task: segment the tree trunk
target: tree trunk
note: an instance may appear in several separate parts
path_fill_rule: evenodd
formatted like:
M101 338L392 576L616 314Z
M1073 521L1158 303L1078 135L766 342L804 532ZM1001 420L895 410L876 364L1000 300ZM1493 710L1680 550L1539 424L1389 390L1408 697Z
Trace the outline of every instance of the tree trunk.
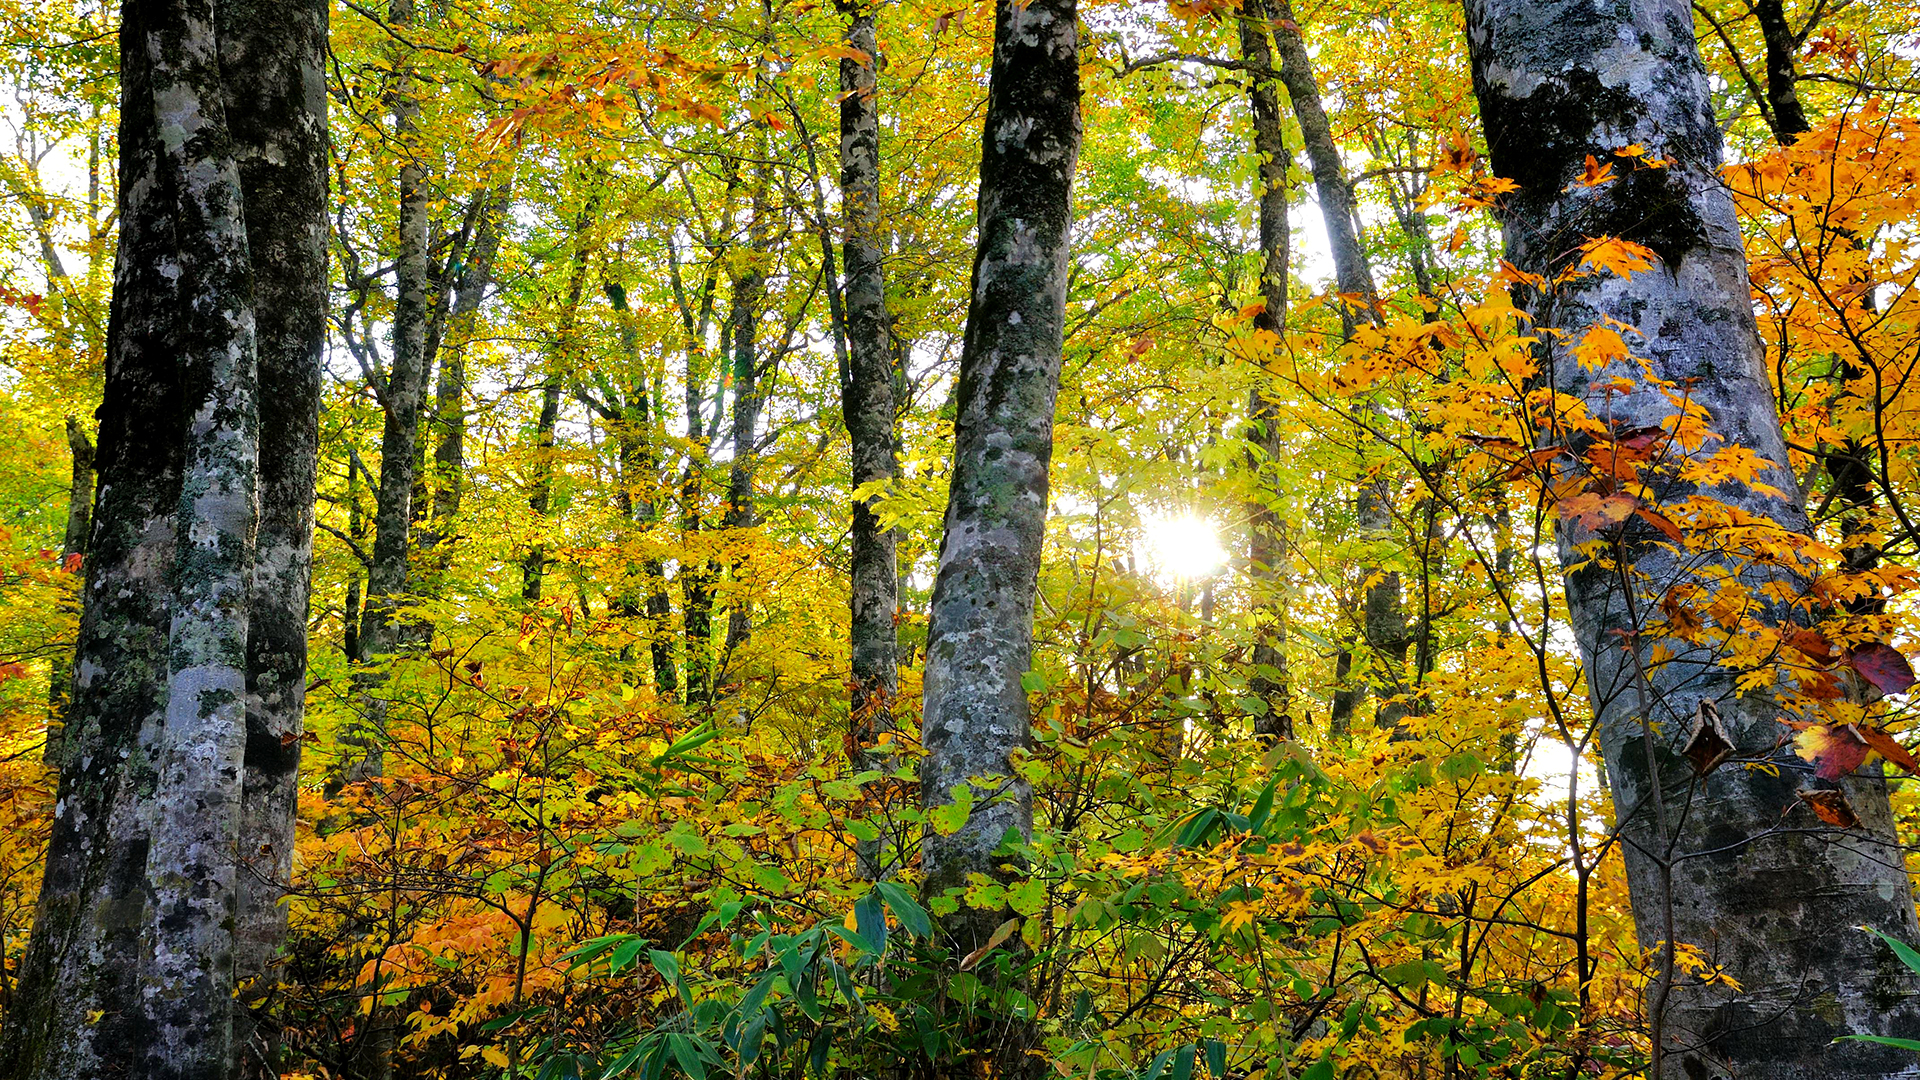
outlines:
M1767 117L1772 132L1781 145L1789 145L1811 128L1797 93L1797 76L1795 60L1800 43L1787 21L1782 0L1754 0L1752 9L1760 26L1765 44L1767 81L1765 88L1770 108Z
M956 790L979 777L1003 777L984 786L966 822L950 836L929 831L921 847L926 888L931 895L964 883L969 872L1005 877L994 855L1005 834L1031 835L1031 792L1011 758L1030 744L1029 704L1022 681L1030 666L1035 595L1047 509L1054 408L1061 362L1070 248L1071 190L1081 137L1076 0L1000 0L982 145L976 254L956 399L954 462L931 609L923 707L922 801L929 810L954 802ZM944 922L960 956L982 946L1001 916L964 909ZM1002 1071L1021 1072L1028 1066L1018 1058L999 1062Z
M77 418L67 416L65 426L71 459L69 497L62 549L62 565L77 570L76 559L84 560L90 525L94 488L95 449ZM54 656L49 675L48 698L48 723L43 750L43 762L56 772L62 765L61 752L68 710L72 696L72 667L67 656L63 653ZM69 615L78 615L79 595L77 588L63 597L62 610Z
M1632 905L1642 946L1678 941L1699 947L1743 989L1657 983L1651 992L1660 1078L1735 1076L1745 1079L1910 1077L1920 1071L1909 1052L1833 1039L1850 1031L1920 1037L1914 980L1860 925L1912 942L1920 933L1882 778L1866 774L1840 784L1862 824L1841 839L1795 807L1806 764L1779 745L1781 704L1763 692L1737 696L1734 670L1638 616L1670 586L1702 582L1697 562L1635 533L1616 546L1619 572L1588 566L1567 575L1569 609L1582 650L1626 859ZM1807 529L1763 364L1734 204L1718 176L1721 146L1687 8L1677 0L1471 0L1467 20L1473 74L1495 172L1519 184L1503 208L1507 256L1520 269L1549 276L1563 269L1583 237L1620 236L1652 248L1660 265L1627 279L1609 274L1571 280L1549 296L1530 290L1520 296L1538 326L1555 332L1548 370L1554 390L1577 398L1618 430L1671 422L1674 408L1631 359L1588 373L1570 353L1588 329L1612 318L1638 327L1653 376L1685 385L1719 441L1757 454L1778 497L1729 481L1709 493L1741 511L1801 533ZM1767 760L1778 773L1725 765L1697 782L1681 748L1702 701L1717 702L1735 752ZM1604 160L1620 145L1638 142L1671 162L1595 186L1576 184L1588 155ZM1561 537L1563 562L1579 562L1574 544L1592 537L1569 526ZM1672 483L1666 499L1704 493ZM1619 378L1639 385L1625 395L1609 388ZM1763 570L1749 566L1743 577L1758 587ZM1653 667L1655 648L1675 655Z
M762 306L766 298L766 261L770 259L768 190L769 176L763 136L761 143L763 163L757 167L749 227L749 261L734 283L730 315L733 390L732 449L728 473L728 502L722 525L731 531L749 528L757 522L754 487L758 455L758 426L761 403L757 333ZM744 560L735 558L731 568L737 584L730 599L726 648L727 658L750 638L751 607L748 592L738 581Z
M431 490L433 500L427 528L419 543L430 579L426 588L437 588L451 560L450 544L461 504L464 486L466 418L464 401L467 379L465 362L480 307L493 280L492 273L510 203L510 185L504 182L475 196L482 201L448 314L435 391L431 426L434 436Z
M1248 402L1255 493L1250 505L1249 572L1259 609L1249 689L1265 708L1254 724L1256 734L1278 738L1293 737L1287 657L1287 549L1285 524L1268 499L1265 480L1280 449L1278 407L1257 384ZM1286 174L1291 162L1282 131L1279 104L1272 81L1273 58L1268 35L1269 21L1263 0L1242 0L1237 18L1241 56L1247 67L1255 152L1258 157L1258 219L1261 260L1261 312L1253 319L1256 331L1273 335L1275 347L1284 329L1288 298L1289 221Z
M410 587L409 548L421 408L427 374L426 337L429 308L428 226L429 204L425 170L416 146L419 111L412 76L402 69L389 100L395 141L404 159L398 174L398 211L394 309L389 369L378 395L385 414L374 518L374 541L368 573L359 643L364 661L378 663L395 651L401 636L393 615ZM378 696L378 679L361 677L362 730L342 739L352 748L344 777L351 781L382 774L386 700ZM389 0L389 21L396 26L411 26L415 13L413 0Z
M300 537L282 541L281 519L310 513L324 274L324 169L316 159L324 129L320 63L326 8L311 6L297 18L188 1L126 4L122 12L121 225L98 456L101 483L89 553L67 757L34 933L21 966L21 988L0 1040L0 1076L42 1078L77 1076L217 1077L235 1070L235 989L256 955L248 934L271 935L249 903L245 851L292 834L290 803L272 820L251 797L263 772L251 753L254 713L298 724L303 683L295 673L291 703L275 691L286 657L305 665L305 580ZM261 399L292 407L286 430L261 443ZM256 166L269 146L289 173L279 187ZM228 126L226 103L244 89L251 111ZM293 594L255 597L256 578ZM281 200L249 215L248 198ZM280 622L281 605L298 605L290 627ZM287 89L262 101L261 86ZM268 464L263 449L292 459Z
M277 1033L255 1005L269 1001L279 976L279 953L288 915L283 900L291 876L308 650L308 625L322 361L326 332L328 242L325 73L322 64L328 42L328 7L321 1L225 0L218 10L222 59L226 68L257 71L258 81L228 82L227 103L245 199L254 279L260 396L259 513L248 642L249 683L236 926L238 1003L235 1034L238 1076L277 1077Z

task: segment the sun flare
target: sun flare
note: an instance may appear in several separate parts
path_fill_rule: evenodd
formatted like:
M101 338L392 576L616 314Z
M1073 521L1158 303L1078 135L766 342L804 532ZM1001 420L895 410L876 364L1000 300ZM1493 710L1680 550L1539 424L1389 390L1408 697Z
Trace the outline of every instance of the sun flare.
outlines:
M1150 516L1144 521L1145 554L1156 576L1186 581L1207 577L1223 567L1227 558L1215 523L1190 512L1169 516Z

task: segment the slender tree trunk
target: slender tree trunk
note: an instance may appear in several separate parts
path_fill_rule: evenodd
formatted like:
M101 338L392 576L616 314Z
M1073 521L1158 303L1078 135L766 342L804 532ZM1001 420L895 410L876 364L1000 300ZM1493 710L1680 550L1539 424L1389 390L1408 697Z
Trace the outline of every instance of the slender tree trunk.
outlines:
M842 406L851 448L851 482L856 493L865 485L892 481L899 476L891 321L885 294L883 237L879 216L879 162L878 55L874 13L870 5L842 2L841 10L847 17L846 45L863 55L840 59L840 181L846 224L841 256L846 272L843 306L848 360L842 382ZM847 742L849 762L856 772L870 765L869 751L881 733L894 731L893 701L898 689L896 621L898 567L894 531L880 527L874 498L855 498L852 505L850 590L850 724ZM882 875L877 842L859 847L859 872L870 879Z
M1341 310L1349 333L1358 321L1378 321L1377 298L1371 270L1357 226L1357 207L1320 94L1318 80L1289 0L1269 0L1273 17L1271 22L1281 62L1280 79L1287 88L1309 160L1335 270L1337 290L1348 300ZM1389 692L1399 689L1406 651L1404 612L1398 573L1367 565L1361 572L1369 581L1362 604L1360 636L1368 648L1375 683L1386 683ZM1384 477L1359 483L1357 494L1359 531L1373 542L1383 541L1390 523ZM1383 705L1377 720L1382 727L1396 727L1404 709L1395 702ZM1344 704L1348 717L1359 694L1355 690ZM1335 713L1342 713L1342 704L1336 691Z
M1023 679L1030 666L1035 595L1048 502L1048 479L1070 257L1071 188L1081 139L1076 0L1000 0L982 145L976 254L956 401L954 462L932 602L923 707L922 802L930 809L954 802L958 790L979 777L1002 777L984 786L964 825L950 836L929 831L921 847L926 888L931 895L964 883L969 872L1005 877L995 852L1008 831L1024 837L1032 830L1031 790L1009 757L1030 745L1030 713ZM961 956L983 945L1000 917L964 908L944 924ZM1028 1065L1017 1054L997 1063L1002 1072L1021 1073Z
M385 414L374 518L374 542L368 574L359 644L365 661L376 663L392 654L400 642L400 628L393 615L410 587L410 537L421 407L427 375L426 337L431 286L427 242L429 207L426 174L416 144L420 108L411 76L403 69L390 96L393 131L403 161L398 176L397 250L395 257L395 298L389 368L379 395ZM381 774L387 708L376 678L361 678L362 730L343 739L352 749L345 776L350 781ZM410 26L415 18L414 0L389 0L389 21L396 26Z
M84 560L93 501L95 449L77 418L67 417L65 426L71 461L69 496L62 549L62 565L76 569L75 559ZM48 726L43 749L43 762L57 771L62 765L61 753L68 711L72 696L72 667L68 656L62 653L54 657L49 676ZM77 589L62 598L61 609L70 615L78 615L80 596Z
M556 347L542 385L541 408L537 418L533 477L528 503L537 527L544 529L552 498L555 433L563 389L572 378L577 361L576 328L592 254L590 235L598 210L597 200L591 196L574 224L574 258L556 334ZM523 599L536 603L541 599L546 560L544 539L535 539L523 561Z
M323 0L223 0L218 12L223 65L258 72L258 82L229 82L226 98L246 204L255 293L260 395L259 513L248 642L248 699L235 930L239 1014L236 1019L237 1075L276 1077L278 1033L256 1005L271 1001L288 917L283 899L291 878L308 652L308 623L322 363L327 311L326 124L325 71L329 10Z
M353 545L356 562L348 578L343 605L343 632L342 649L345 659L351 664L358 664L363 658L360 635L363 608L361 592L361 572L365 564L359 561L365 534L365 527L359 499L359 480L362 474L358 454L350 450L345 497L348 515L348 535Z
M475 196L481 201L471 242L454 289L436 382L431 427L433 433L432 504L428 526L418 542L429 579L422 586L437 589L450 563L453 532L459 514L464 486L466 419L466 354L474 333L478 311L493 280L493 271L510 202L510 185L504 182Z
M1249 398L1250 442L1258 449L1251 455L1256 484L1250 507L1249 572L1260 606L1249 688L1265 707L1253 726L1257 735L1291 739L1293 732L1286 650L1287 624L1287 548L1285 524L1266 496L1266 478L1281 448L1278 408L1258 384ZM1255 151L1259 158L1258 202L1262 311L1254 318L1255 331L1273 335L1275 346L1284 329L1287 308L1289 243L1287 171L1292 161L1282 133L1280 109L1271 74L1273 59L1268 33L1269 21L1263 0L1242 0L1237 19L1242 60L1247 64Z
M1674 940L1698 947L1742 988L1657 982L1653 995L1661 1080L1729 1075L1746 1079L1910 1077L1920 1071L1909 1052L1833 1039L1850 1031L1920 1037L1914 980L1860 925L1912 942L1920 932L1882 777L1865 775L1840 783L1862 824L1843 838L1825 831L1795 803L1807 766L1779 745L1781 705L1763 692L1735 693L1736 671L1638 615L1671 586L1702 581L1698 564L1647 538L1630 535L1616 547L1619 572L1588 566L1567 575L1569 610L1583 654L1623 844L1633 911L1643 947ZM1586 237L1621 236L1652 248L1660 265L1639 275L1575 278L1549 296L1530 291L1520 297L1536 324L1555 333L1546 368L1555 391L1575 397L1618 430L1671 422L1674 407L1632 360L1589 373L1570 354L1589 328L1613 318L1638 327L1653 377L1687 385L1689 403L1705 409L1714 436L1702 454L1725 444L1753 451L1777 497L1731 481L1701 493L1674 483L1667 499L1704 493L1793 531L1807 530L1764 368L1735 208L1718 174L1722 151L1687 8L1677 0L1470 0L1467 19L1472 68L1494 170L1520 185L1503 208L1507 257L1524 271L1552 275ZM1735 752L1767 760L1777 771L1723 766L1699 781L1680 753L1702 701L1716 701ZM1670 161L1597 186L1578 185L1585 159L1637 141ZM1591 537L1568 526L1561 538L1563 561L1577 565L1576 544ZM1743 577L1756 588L1766 570L1749 567ZM1621 378L1640 386L1626 395L1610 388ZM1791 575L1772 584L1797 590Z
M749 227L749 262L734 283L730 313L732 380L733 384L732 451L728 472L728 501L722 525L729 530L750 529L757 521L754 486L758 457L758 427L762 393L759 386L758 331L761 311L766 299L765 260L771 259L769 244L768 167L764 164L757 167ZM750 638L751 605L746 588L736 587L729 602L726 650L729 656ZM735 559L730 567L737 580L745 560Z

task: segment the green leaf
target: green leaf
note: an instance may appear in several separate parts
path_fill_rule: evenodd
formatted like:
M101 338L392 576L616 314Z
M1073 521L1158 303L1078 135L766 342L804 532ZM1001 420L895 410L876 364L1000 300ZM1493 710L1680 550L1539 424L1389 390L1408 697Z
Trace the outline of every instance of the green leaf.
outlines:
M1841 1037L1835 1041L1852 1040L1884 1045L1911 1051L1920 1052L1920 1040L1908 1039L1884 1036L1861 1034L1854 1034Z
M1192 1045L1186 1045L1177 1049L1175 1053L1171 1076L1171 1080L1191 1080L1196 1057L1196 1048Z
M1205 1044L1205 1054L1209 1073L1217 1080L1225 1080L1226 1074L1226 1067L1227 1047L1223 1041L1216 1039L1208 1039Z
M1904 964L1916 973L1920 973L1920 953L1910 946L1878 930L1868 927L1862 927L1887 943Z
M928 913L906 890L891 882L878 882L875 888L904 929L911 935L922 938L931 938L932 926Z
M1168 1064L1174 1055L1174 1050L1167 1050L1156 1056L1139 1076L1138 1080L1158 1080L1165 1071Z
M658 949L649 950L649 957L653 967L658 971L668 986L677 986L680 980L680 973L676 959L672 954Z

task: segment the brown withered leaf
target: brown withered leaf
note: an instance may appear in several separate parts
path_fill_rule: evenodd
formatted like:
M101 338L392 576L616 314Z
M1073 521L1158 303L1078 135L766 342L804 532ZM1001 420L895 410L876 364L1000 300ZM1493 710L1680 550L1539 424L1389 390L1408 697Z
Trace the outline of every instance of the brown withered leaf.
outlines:
M1710 773L1731 755L1734 748L1726 733L1716 707L1710 699L1699 700L1696 723L1683 752L1693 765L1696 776L1704 777Z
M1852 828L1859 824L1859 820L1850 803L1843 792L1836 789L1821 790L1802 789L1795 793L1812 811L1822 821L1842 829Z
M971 952L960 961L959 971L967 971L971 969L990 952L1004 942L1018 927L1020 921L1018 917L1008 919L997 927L986 943Z

